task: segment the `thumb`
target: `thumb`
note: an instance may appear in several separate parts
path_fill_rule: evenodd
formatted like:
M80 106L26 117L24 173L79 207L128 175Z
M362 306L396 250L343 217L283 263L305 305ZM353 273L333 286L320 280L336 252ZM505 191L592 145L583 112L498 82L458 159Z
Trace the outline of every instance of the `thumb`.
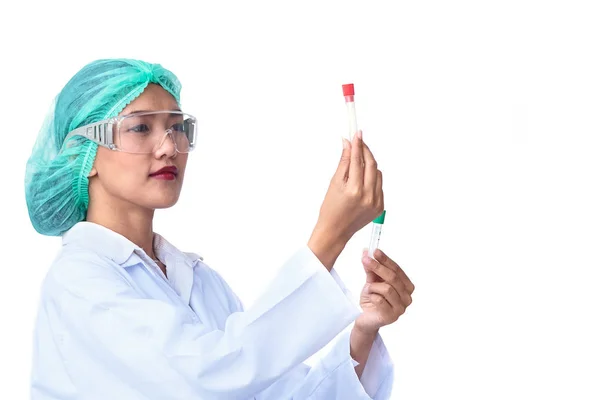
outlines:
M366 275L366 283L372 283L377 282L379 281L379 277L373 272L368 270L363 263L363 267L365 271ZM363 257L368 254L368 250L367 248L363 248Z
M342 137L343 145L343 150L339 164L335 174L336 179L344 180L348 174L350 165L351 157L351 143L346 139Z
M367 272L366 275L366 282L369 283L373 283L378 282L378 277L375 273L371 272Z
M364 285L362 290L361 293L362 296L368 296L370 292L369 287L370 289L370 284L368 283Z

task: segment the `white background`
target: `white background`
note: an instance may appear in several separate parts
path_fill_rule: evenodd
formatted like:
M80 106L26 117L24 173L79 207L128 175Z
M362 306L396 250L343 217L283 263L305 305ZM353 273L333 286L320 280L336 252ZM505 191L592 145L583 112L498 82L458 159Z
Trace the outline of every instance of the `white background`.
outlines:
M29 224L23 189L24 166L51 100L74 73L93 59L113 57L137 58L164 65L181 78L183 109L201 118L200 148L191 158L181 199L173 209L157 212L155 228L182 249L196 252L221 273L249 307L273 273L309 237L342 148L340 137L347 134L347 118L340 84L355 82L358 122L383 171L387 216L380 247L401 264L415 283L414 303L403 317L381 331L397 367L393 399L525 399L540 398L600 399L600 355L598 319L600 266L600 138L600 14L595 1L420 1L386 2L175 2L9 2L0 11L2 46L2 156L0 316L0 399L27 399L32 332L40 284L60 245L60 239L39 236ZM356 294L365 278L359 256L371 233L369 225L350 241L335 268Z

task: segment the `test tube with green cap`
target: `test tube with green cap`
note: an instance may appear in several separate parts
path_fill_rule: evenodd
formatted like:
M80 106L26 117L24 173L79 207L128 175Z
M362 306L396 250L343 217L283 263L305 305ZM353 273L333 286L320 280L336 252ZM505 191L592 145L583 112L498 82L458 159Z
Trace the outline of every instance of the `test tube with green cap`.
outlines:
M384 223L386 213L385 209L380 216L373 220L373 227L371 235L369 248L368 251L368 256L374 259L374 251L378 248L382 230L382 227Z

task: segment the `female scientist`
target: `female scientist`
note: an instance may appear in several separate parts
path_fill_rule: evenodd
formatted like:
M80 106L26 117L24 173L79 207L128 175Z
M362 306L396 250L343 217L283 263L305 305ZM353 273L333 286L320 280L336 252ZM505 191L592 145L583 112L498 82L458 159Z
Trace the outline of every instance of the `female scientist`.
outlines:
M28 211L33 226L41 234L61 236L63 245L44 280L36 323L31 388L32 399L113 399L124 400L149 399L389 399L394 367L377 330L397 320L410 303L414 286L395 262L378 250L372 260L362 253L367 282L360 298L362 313L353 304L332 266L350 237L383 211L382 175L359 132L351 143L345 140L343 154L324 200L312 236L281 267L263 295L247 310L225 281L196 254L183 252L153 231L154 210L174 206L180 195L189 152L196 146L196 119L180 109L180 83L174 74L158 65L130 59L98 60L85 66L69 81L56 98L40 132L27 165L25 184ZM311 368L303 362L342 332L329 353ZM261 261L258 257L251 268L260 269ZM351 332L344 331L354 321Z

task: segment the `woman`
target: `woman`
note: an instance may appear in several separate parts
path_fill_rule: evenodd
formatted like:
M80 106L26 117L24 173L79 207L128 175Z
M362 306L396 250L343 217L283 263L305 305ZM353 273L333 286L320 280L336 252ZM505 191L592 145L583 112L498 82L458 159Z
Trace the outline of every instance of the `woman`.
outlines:
M354 307L332 266L349 239L383 210L382 175L360 134L344 144L343 156L326 195L312 236L281 268L263 295L247 310L219 274L202 262L202 256L181 251L153 231L154 210L174 206L180 194L189 152L194 149L196 134L195 117L180 111L180 85L175 75L160 66L135 60L98 60L81 69L60 92L42 128L27 166L26 195L31 223L41 234L62 236L63 246L44 280L36 325L31 397L38 399L388 399L393 379L393 366L377 329L395 321L410 303L414 287L398 266L381 252L376 252L375 261L362 255L368 283L361 296L362 313ZM302 362L323 347L354 320L352 331L342 336L327 356L311 368Z

